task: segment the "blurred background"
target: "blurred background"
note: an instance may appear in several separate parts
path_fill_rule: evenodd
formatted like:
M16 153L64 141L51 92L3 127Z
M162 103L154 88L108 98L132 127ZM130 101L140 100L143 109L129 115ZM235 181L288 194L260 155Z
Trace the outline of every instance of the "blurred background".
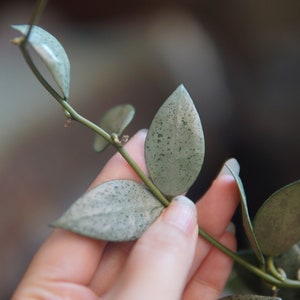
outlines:
M136 107L136 117L126 132L131 135L139 129L148 127L157 109L181 82L187 88L200 114L206 138L206 156L203 170L188 196L196 201L209 186L226 159L233 156L241 163L241 173L249 203L251 216L268 196L283 185L299 179L300 125L300 2L296 0L278 1L245 1L233 0L223 1L179 0L141 1L51 0L40 20L40 25L59 39L68 53L71 64L71 102L80 113L94 121L107 109L116 104L131 103ZM114 151L108 149L103 155L95 154L91 147L94 135L86 128L73 122L68 128L64 128L65 119L58 105L36 80L25 63L17 47L9 43L10 38L20 35L10 28L10 24L23 24L29 21L35 1L11 1L1 1L0 8L0 189L0 299L8 299L19 281L33 255L49 232L48 224L55 219L76 199L82 194ZM247 247L238 216L235 216L240 248Z

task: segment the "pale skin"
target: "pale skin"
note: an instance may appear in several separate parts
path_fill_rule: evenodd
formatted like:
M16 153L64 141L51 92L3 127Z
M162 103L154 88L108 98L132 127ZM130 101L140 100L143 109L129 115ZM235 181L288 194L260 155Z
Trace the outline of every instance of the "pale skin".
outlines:
M239 199L237 188L234 179L229 175L223 175L216 178L207 192L195 205L183 195L173 201L157 220L151 225L138 241L131 242L115 243L92 239L59 229L55 229L41 247L34 257L11 300L47 299L52 300L73 299L94 300L98 299L109 300L175 300L179 299L190 300L214 300L218 299L232 268L232 260L224 254L199 237L197 231L198 225L229 248L234 251L236 247L236 241L234 235L226 230L238 203ZM116 154L106 165L90 187L93 187L105 181L116 179L131 179L141 181L120 155ZM127 150L146 173L143 150L146 131L139 131L126 145Z

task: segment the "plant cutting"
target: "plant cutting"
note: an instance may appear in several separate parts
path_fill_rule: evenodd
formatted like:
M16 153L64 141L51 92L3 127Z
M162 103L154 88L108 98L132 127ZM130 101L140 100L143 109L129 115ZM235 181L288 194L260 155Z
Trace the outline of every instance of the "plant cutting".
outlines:
M62 108L68 122L76 121L95 132L94 150L98 152L104 151L107 146L112 145L122 156L139 177L141 182L130 180L113 180L105 182L84 193L63 215L50 225L61 228L95 239L120 242L138 239L143 233L157 218L174 197L186 193L194 182L202 168L205 151L205 140L200 117L188 92L183 85L179 86L162 105L154 117L148 130L145 145L145 161L149 175L147 176L124 148L129 138L124 131L134 116L134 108L128 104L115 106L105 113L97 124L80 115L72 105L69 98L70 82L70 62L62 45L52 34L36 25L46 1L40 1L29 24L12 26L22 35L12 40L20 49L28 65L36 77ZM300 233L300 180L295 181L273 193L259 209L252 221L249 217L246 194L239 173L239 165L235 159L230 159L224 163L225 172L233 176L240 192L243 224L254 257L251 261L241 254L232 251L201 228L197 228L199 235L215 247L233 259L235 263L253 274L265 283L271 292L272 296L244 295L235 295L224 298L245 300L260 299L277 299L281 289L295 291L295 295L299 295L300 285L300 263L298 255L293 264L293 271L290 271L290 259L282 259L293 249L299 249ZM29 50L30 46L46 66L57 86L52 85L42 74L36 65Z

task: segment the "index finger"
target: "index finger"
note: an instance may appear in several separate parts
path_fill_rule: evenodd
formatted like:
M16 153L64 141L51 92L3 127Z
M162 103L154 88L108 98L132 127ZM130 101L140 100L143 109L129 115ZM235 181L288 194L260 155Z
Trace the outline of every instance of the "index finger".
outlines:
M84 285L88 284L95 272L101 258L104 249L107 242L91 239L65 230L55 229L51 235L41 247L35 256L26 273L20 287L25 284L26 285L46 280L49 281L66 281ZM116 179L129 179L138 180L137 176L120 154L115 154L109 161L92 184L90 188L109 180ZM146 131L139 131L136 135L132 137L125 147L128 152L140 166L145 171L144 155L143 153Z

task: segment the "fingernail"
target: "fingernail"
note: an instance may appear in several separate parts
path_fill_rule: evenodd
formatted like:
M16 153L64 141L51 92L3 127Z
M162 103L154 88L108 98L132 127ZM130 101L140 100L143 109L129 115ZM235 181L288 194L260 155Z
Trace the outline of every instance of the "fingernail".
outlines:
M187 235L191 234L194 230L197 223L197 213L195 205L191 200L184 196L178 196L173 198L172 202L166 210L163 216L164 221L176 227L182 231Z
M226 230L224 231L232 233L234 236L236 232L236 228L234 224L234 223L230 222L226 228Z
M240 168L238 161L234 158L229 158L224 164L218 175L219 178L219 176L228 175L232 175L228 167L234 172L236 173L234 174L239 174Z
M137 131L135 135L136 136L140 138L142 137L144 139L147 135L148 130L146 129L141 129Z
M137 132L140 133L146 133L147 135L148 129L144 128L145 129L141 129Z

